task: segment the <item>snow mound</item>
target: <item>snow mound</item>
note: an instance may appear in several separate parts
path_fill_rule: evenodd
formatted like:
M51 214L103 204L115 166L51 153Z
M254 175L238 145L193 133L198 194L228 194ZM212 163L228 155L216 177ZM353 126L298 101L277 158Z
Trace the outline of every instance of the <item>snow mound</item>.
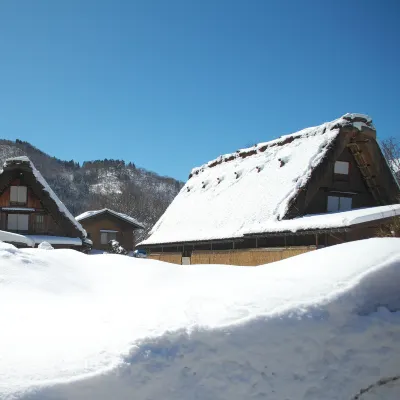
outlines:
M400 239L388 238L354 242L319 250L257 268L209 265L184 267L160 262L113 255L89 256L70 250L39 251L35 249L19 250L10 245L0 243L0 315L2 322L0 333L0 398L53 399L178 399L187 398L240 400L249 398L326 400L348 399L381 379L400 374L398 356L400 347L400 299ZM69 385L52 386L61 381ZM400 388L393 382L393 390Z
M38 245L39 250L40 249L45 250L52 250L54 249L52 245L48 242L44 241L42 242Z

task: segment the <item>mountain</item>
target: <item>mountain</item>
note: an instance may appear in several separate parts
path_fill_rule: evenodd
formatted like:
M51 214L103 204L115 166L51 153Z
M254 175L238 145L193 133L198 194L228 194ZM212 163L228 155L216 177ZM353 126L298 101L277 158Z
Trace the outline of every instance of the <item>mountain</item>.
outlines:
M172 178L164 177L141 168L137 168L133 163L126 163L122 160L98 160L85 162L81 165L74 161L64 161L51 156L43 152L29 143L21 140L12 141L0 139L0 165L8 158L25 155L29 157L73 215L77 215L85 211L107 207L134 217L145 225L147 229L139 235L143 238L172 201L184 184Z

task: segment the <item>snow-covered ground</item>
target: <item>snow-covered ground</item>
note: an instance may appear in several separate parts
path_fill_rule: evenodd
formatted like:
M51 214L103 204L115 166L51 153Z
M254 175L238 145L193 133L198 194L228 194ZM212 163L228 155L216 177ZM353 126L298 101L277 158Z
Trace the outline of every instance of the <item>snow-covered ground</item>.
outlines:
M400 239L388 238L354 242L312 252L257 268L209 265L181 266L115 255L89 256L70 250L15 249L12 245L0 244L0 399L50 400L79 399L193 400L296 399L312 400L375 399L395 400L400 398L400 331Z

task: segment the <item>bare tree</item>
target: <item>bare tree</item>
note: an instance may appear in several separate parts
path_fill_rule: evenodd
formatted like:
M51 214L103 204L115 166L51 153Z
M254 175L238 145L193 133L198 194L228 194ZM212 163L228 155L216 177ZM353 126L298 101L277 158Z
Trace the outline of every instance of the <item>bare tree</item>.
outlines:
M381 142L382 151L388 163L390 168L398 183L400 184L400 141L398 138L390 137Z
M381 146L383 153L394 176L400 185L400 143L399 139L393 137L389 137L381 142ZM400 237L400 217L396 217L390 222L383 225L379 228L377 232L377 236L386 237Z

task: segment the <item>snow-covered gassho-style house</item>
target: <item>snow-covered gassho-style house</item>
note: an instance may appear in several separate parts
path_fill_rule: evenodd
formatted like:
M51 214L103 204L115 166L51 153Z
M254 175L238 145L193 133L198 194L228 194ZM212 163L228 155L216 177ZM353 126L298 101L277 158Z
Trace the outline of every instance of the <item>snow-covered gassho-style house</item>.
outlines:
M75 219L53 191L40 173L27 156L7 159L0 174L0 241L11 243L19 247L33 247L43 242L49 242L54 248L72 248L80 250L85 250L91 247L91 241L87 239L86 231L82 227Z
M257 265L278 260L323 246L374 236L378 227L400 213L399 189L376 140L376 132L370 117L359 114L347 114L339 119L233 153L221 156L198 168L193 169L185 186L150 232L150 236L138 246L147 250L152 258L178 263L220 263L246 265Z

